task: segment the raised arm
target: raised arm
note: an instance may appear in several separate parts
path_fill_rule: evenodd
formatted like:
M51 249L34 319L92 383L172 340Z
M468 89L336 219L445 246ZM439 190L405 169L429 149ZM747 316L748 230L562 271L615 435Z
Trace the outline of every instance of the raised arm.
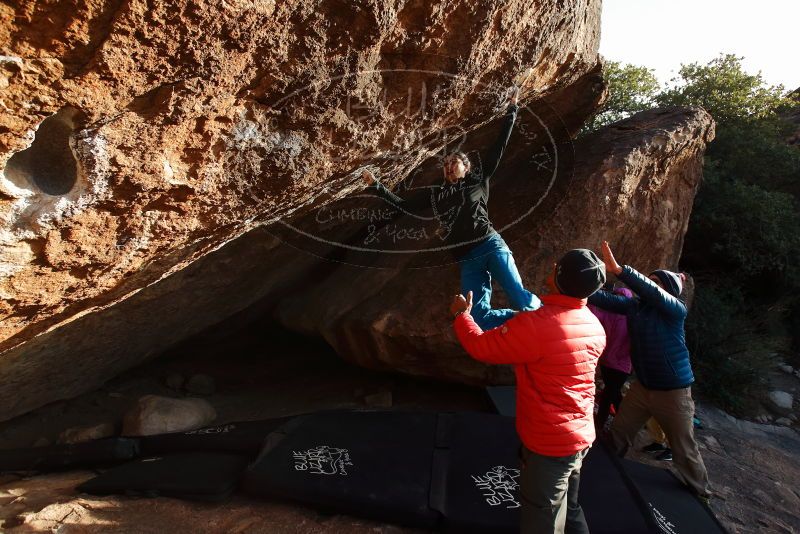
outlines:
M588 299L588 303L610 312L621 314L627 314L635 304L634 299L612 294L606 291L600 290L591 295Z
M675 317L685 317L688 312L684 303L661 288L652 281L631 267L619 265L613 254L607 241L603 241L601 248L603 258L607 272L613 273L638 295L641 301L649 304L657 308L664 314ZM603 306L598 302L594 302L590 299L592 303L602 308Z
M411 195L409 198L405 199L395 194L378 181L369 170L362 171L362 178L365 184L374 188L378 196L401 211L408 212L419 210L430 204L430 192L427 190Z
M618 276L627 286L639 296L641 300L657 308L664 314L679 318L687 316L688 310L683 302L660 287L647 277L640 273L632 267L625 265Z
M518 105L512 102L503 118L499 136L495 142L486 153L483 158L482 179L487 182L498 168L502 156L511 134L516 118L518 110Z

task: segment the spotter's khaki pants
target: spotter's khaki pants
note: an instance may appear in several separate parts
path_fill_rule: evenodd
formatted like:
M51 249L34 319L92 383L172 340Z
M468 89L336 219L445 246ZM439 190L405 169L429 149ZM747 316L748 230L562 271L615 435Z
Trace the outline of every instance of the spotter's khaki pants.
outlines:
M699 496L710 497L711 493L707 472L695 440L693 423L694 407L690 387L669 391L648 390L637 381L632 384L620 407L611 427L611 435L617 454L623 456L632 445L638 432L651 416L657 421L665 433L673 454L673 463L685 483Z

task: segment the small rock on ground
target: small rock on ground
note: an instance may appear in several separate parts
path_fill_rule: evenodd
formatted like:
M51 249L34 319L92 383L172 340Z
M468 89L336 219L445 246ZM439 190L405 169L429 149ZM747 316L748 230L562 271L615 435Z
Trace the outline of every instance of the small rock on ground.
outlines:
M786 416L792 411L793 399L792 395L786 392L777 390L769 391L766 401L767 407L776 414L782 416Z
M185 432L207 426L216 418L216 411L207 401L194 398L178 399L153 395L145 395L137 401L136 405L126 413L123 419L123 436L141 436L175 432Z

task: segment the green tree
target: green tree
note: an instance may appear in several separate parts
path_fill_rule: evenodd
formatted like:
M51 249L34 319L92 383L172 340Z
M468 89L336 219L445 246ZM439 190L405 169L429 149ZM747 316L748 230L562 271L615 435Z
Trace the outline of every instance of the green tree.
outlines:
M768 280L771 285L788 288L800 286L800 270L795 257L800 247L800 215L795 197L783 192L766 189L737 178L722 179L714 163L709 161L706 165L704 180L694 205L683 251L683 262L691 264L693 270L709 273L726 273L727 281L746 288L755 286L761 278Z
M767 85L760 72L754 75L744 72L741 62L742 58L732 54L722 54L705 65L694 63L681 66L678 77L672 80L672 85L656 96L654 101L663 106L702 106L712 115L720 126L736 120L752 121L770 117L791 104L785 95L785 91L782 85L772 86Z
M716 140L708 146L707 159L715 165L715 169L719 176L728 179L739 179L751 184L756 184L766 189L786 192L800 198L800 151L798 147L787 144L786 140L795 127L775 114L759 119L737 119L718 124Z
M600 127L626 118L638 112L654 107L656 97L660 88L659 83L652 70L645 67L610 61L605 66L603 73L609 92L607 101L591 121L585 126L585 131L590 131Z
M730 54L723 54L704 65L694 63L680 67L678 78L672 79L672 85L654 98L660 106L702 106L713 116L717 124L717 138L708 148L707 156L720 178L739 179L764 187L800 195L800 151L785 142L795 127L781 117L781 113L798 106L797 102L786 95L782 85L769 86L759 73L753 75L744 71L741 62L743 58Z

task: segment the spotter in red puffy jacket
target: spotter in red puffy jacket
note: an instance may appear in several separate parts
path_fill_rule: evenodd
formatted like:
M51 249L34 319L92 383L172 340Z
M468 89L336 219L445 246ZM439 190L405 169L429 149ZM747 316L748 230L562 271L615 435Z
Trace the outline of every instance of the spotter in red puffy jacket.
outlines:
M480 329L469 315L464 313L456 317L454 327L457 336L462 345L473 358L490 364L514 364L517 383L517 404L516 427L521 440L528 449L541 455L557 457L571 455L591 445L595 438L593 415L595 388L595 371L598 359L604 350L606 339L603 327L586 305L587 300L560 294L553 294L542 297L543 306L534 311L520 312L502 326L485 332Z

